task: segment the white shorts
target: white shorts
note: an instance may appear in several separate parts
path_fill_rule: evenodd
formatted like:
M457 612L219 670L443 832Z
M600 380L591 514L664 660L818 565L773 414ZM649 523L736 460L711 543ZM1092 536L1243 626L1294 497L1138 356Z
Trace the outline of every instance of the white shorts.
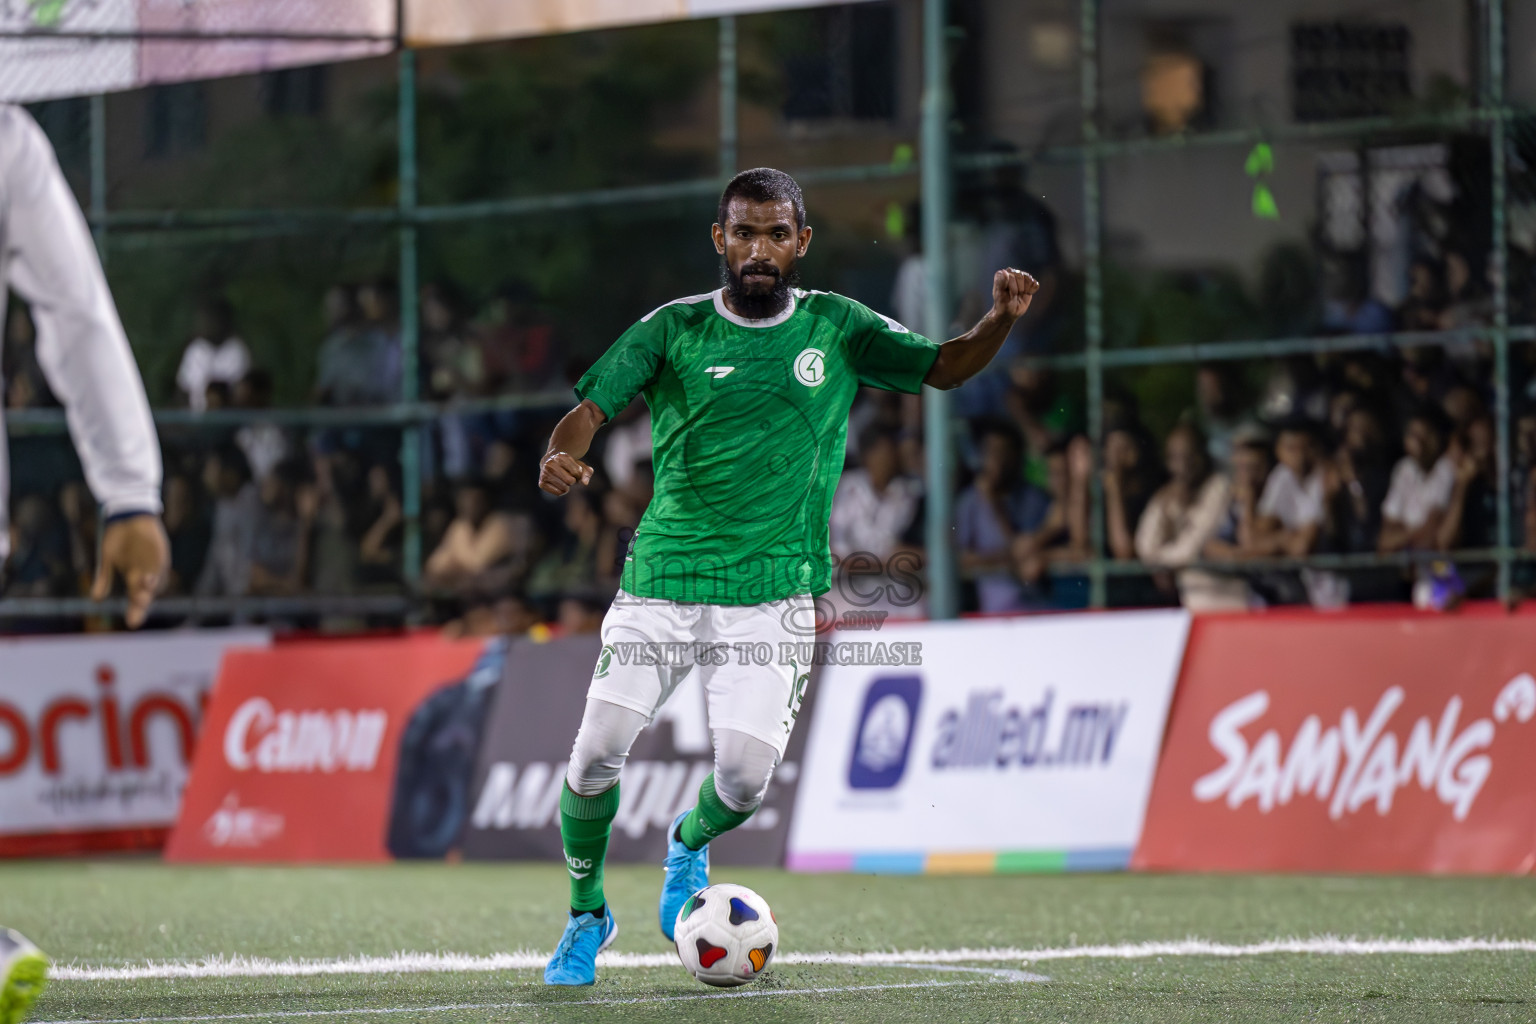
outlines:
M740 731L772 746L782 758L809 682L810 666L800 660L797 645L815 641L815 607L809 593L755 605L717 605L638 597L620 590L604 619L601 631L603 645L587 696L636 711L651 719L689 672L698 672L706 695L709 728Z

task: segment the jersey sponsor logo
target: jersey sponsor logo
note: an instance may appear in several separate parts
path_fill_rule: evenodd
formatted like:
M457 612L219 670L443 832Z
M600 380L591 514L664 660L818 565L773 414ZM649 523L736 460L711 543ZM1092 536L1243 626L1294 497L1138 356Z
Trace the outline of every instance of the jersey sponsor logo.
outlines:
M826 376L825 353L817 348L806 348L796 358L793 365L794 375L798 381L808 387L816 387L824 381Z
M877 677L869 683L856 729L852 756L848 770L849 787L855 789L890 789L899 784L905 773L911 748L922 691L921 677L916 675Z
M717 380L722 378L733 372L735 366L711 366L704 368L704 372L711 374Z

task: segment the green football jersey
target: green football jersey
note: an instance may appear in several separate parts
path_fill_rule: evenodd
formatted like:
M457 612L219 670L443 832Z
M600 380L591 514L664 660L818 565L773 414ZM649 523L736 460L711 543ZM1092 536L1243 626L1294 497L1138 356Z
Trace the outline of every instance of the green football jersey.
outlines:
M828 525L833 495L843 467L849 410L861 384L917 394L940 346L850 299L831 293L796 291L789 309L774 318L749 321L730 312L720 291L677 300L657 309L627 331L576 384L577 397L595 402L610 419L641 394L651 410L656 491L631 540L619 585L631 595L738 606L831 589Z

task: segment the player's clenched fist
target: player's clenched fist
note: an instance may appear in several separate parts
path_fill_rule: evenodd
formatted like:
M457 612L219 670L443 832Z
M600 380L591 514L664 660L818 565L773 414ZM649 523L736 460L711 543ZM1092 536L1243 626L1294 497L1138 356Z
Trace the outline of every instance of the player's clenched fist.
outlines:
M1026 272L1010 268L996 271L994 278L994 306L998 312L1016 319L1022 316L1029 306L1034 295L1040 287L1039 282Z
M569 454L561 451L551 451L544 456L541 464L539 485L542 490L557 496L566 494L577 481L584 485L590 482L593 472L592 468Z

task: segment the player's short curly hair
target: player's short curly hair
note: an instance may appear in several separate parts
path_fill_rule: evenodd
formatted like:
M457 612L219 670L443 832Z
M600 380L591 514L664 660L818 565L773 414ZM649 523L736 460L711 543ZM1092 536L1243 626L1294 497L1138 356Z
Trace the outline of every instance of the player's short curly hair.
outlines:
M807 221L805 203L801 188L792 176L775 168L759 167L740 172L727 185L721 195L717 211L717 223L725 225L728 207L733 198L741 197L753 202L790 201L794 207L797 229L804 229Z

